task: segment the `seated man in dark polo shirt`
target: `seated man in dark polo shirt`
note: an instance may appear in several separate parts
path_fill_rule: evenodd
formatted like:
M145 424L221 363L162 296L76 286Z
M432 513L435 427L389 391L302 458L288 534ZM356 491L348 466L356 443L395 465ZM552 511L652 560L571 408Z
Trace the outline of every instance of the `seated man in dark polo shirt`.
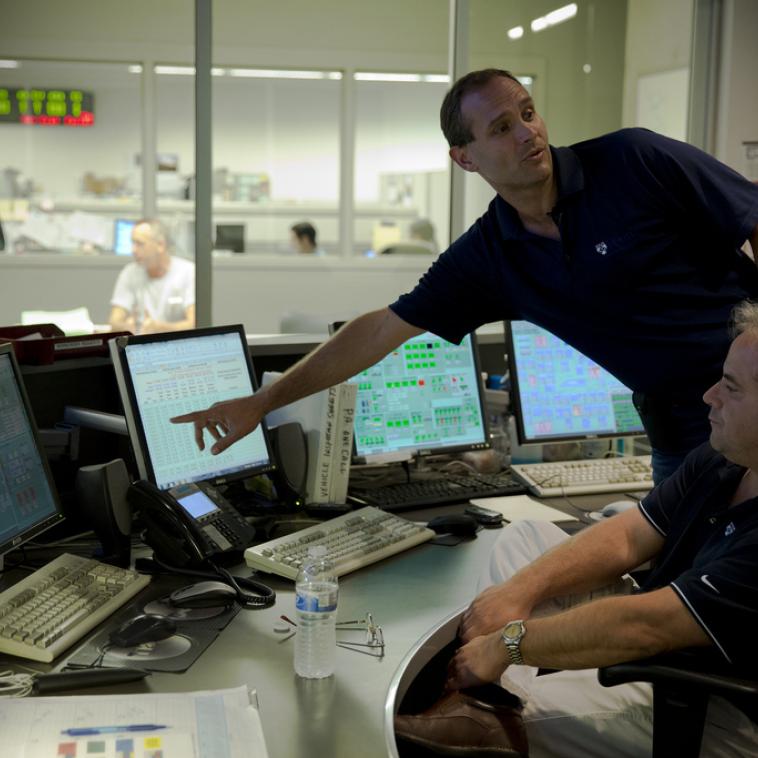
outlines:
M406 340L427 330L455 343L485 322L524 318L550 330L614 374L633 390L653 448L653 475L659 480L676 468L687 452L708 438L708 422L699 397L717 377L728 347L727 322L730 309L743 299L758 296L758 270L740 248L749 239L754 253L758 247L758 187L698 149L641 129L628 129L559 149L549 146L546 128L529 94L508 71L488 70L467 74L453 86L442 105L441 121L452 159L464 170L480 174L497 193L485 214L438 258L413 290L390 305L352 320L321 347L253 397L234 401L176 419L194 422L199 445L205 428L216 440L212 450L216 454L253 429L269 411L341 381L366 369Z
M699 654L719 658L744 671L755 670L755 641L758 636L758 303L743 303L734 310L734 329L737 334L728 352L721 379L705 392L711 429L710 440L689 454L680 468L634 508L569 538L553 524L522 522L508 526L495 545L479 586L484 588L463 615L460 632L464 645L458 649L449 667L450 687L457 690L496 681L524 700L523 716L532 757L639 758L650 754L652 693L648 684L636 683L605 689L598 683L595 668L684 648L699 648ZM472 745L504 749L496 711L483 709L468 693L453 692L424 715L398 717L395 732L424 745L446 745L451 754L472 754ZM728 701L714 697L710 701L701 756L758 756L758 726ZM652 559L655 566L639 589L625 573ZM537 668L562 669L558 672L537 677Z

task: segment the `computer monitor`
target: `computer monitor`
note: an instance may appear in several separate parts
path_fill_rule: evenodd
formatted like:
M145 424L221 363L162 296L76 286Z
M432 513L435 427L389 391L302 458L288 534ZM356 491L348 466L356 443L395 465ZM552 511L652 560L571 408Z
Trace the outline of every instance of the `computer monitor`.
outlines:
M547 330L526 321L512 321L506 324L507 347L511 384L511 400L520 444L594 439L605 437L639 436L645 433L641 420L632 402L632 391L607 371Z
M245 243L244 236L245 226L242 224L216 224L216 237L214 247L217 250L228 250L237 253L243 253L245 250Z
M2 555L38 535L64 518L44 451L39 438L32 411L11 345L0 343L0 568L2 568Z
M113 247L114 251L117 255L132 255L132 242L131 235L136 222L131 220L121 219L116 219L114 227L114 243Z
M427 332L407 341L375 365L349 380L358 386L356 404L354 434L355 462L378 463L407 460L415 456L447 453L488 448L490 444L474 335L467 335L459 346Z
M237 325L198 329L171 333L122 337L110 341L110 349L139 475L164 490L189 482L208 482L216 484L275 470L265 423L217 456L209 453L213 440L207 438L206 450L200 452L195 442L192 425L170 423L171 417L206 408L214 403L252 394L257 387L243 327Z

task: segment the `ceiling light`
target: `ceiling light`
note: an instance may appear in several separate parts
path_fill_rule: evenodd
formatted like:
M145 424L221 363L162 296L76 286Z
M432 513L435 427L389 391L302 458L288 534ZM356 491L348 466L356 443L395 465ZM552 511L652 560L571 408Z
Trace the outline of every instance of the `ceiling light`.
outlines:
M155 65L155 73L165 75L194 75L196 69L192 66L181 66Z
M129 73L138 74L142 72L142 66L138 64L128 65L127 69Z
M357 81L390 82L409 82L414 83L418 82L437 83L449 83L449 76L440 74L421 74L399 73L373 72L356 72L353 78Z
M20 67L20 63L15 60L4 59L0 59L0 69L15 69Z
M290 70L257 69L239 68L233 68L228 70L228 74L233 77L246 78L270 78L293 79L325 79L338 80L342 78L341 72L337 71Z
M560 23L576 16L578 10L578 6L575 2L554 10L543 16L533 19L530 24L532 31L537 32Z
M517 26L512 28L507 31L507 35L510 39L515 40L523 37L524 32L524 28L521 26Z

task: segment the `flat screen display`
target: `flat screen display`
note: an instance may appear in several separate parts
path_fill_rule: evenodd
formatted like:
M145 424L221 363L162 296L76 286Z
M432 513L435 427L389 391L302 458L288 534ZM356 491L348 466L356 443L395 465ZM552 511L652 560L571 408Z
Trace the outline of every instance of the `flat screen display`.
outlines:
M63 518L44 452L39 441L32 413L26 396L18 367L9 344L0 345L0 554L27 541Z
M114 229L114 252L118 255L132 255L132 238L131 240L132 231L136 222L130 220L116 219Z
M632 402L632 391L599 365L545 329L525 321L511 321L506 330L508 337L507 349L511 381L511 399L520 443L595 439L599 437L639 436L645 433L641 420Z
M141 475L163 490L188 482L228 480L274 469L266 430L264 424L217 456L209 451L214 440L206 436L206 450L200 451L196 446L192 424L172 424L169 418L207 407L215 403L252 394L255 390L254 377L244 332L240 325L125 338L114 340L115 361L121 365L117 372L129 430Z
M354 440L357 459L372 462L409 459L415 455L447 452L490 447L482 399L481 380L473 335L467 335L459 346L427 332L407 341L375 365L349 380L357 386Z

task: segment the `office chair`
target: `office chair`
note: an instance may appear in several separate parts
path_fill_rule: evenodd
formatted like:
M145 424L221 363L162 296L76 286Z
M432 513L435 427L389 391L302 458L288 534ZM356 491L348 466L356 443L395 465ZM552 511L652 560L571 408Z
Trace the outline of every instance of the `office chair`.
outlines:
M758 673L754 671L738 676L734 665L704 659L704 655L688 651L679 651L665 655L604 667L597 670L600 684L607 687L634 681L650 682L653 687L653 758L668 758L675 755L679 758L695 758L699 756L709 698L712 694L722 696L739 705L750 714L755 714L758 709Z
M388 243L376 250L377 255L397 254L402 255L416 255L418 254L427 255L436 253L436 248L433 243L422 240L414 240L399 239Z

